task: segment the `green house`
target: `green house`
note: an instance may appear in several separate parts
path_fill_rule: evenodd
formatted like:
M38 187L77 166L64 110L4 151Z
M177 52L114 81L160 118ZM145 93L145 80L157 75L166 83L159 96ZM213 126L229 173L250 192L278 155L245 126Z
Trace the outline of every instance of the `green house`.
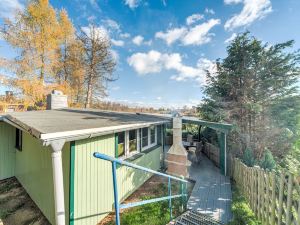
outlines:
M120 158L148 168L156 170L160 169L163 150L163 134L164 124L169 123L169 119L157 116L131 113L121 113L104 111L71 109L61 109L13 113L0 117L0 180L15 176L52 225L53 224L60 225L64 224L85 225L96 224L113 210L113 184L110 163L93 157L93 152L99 152L114 157ZM117 173L119 184L119 197L121 202L145 182L151 175L125 167L119 167Z

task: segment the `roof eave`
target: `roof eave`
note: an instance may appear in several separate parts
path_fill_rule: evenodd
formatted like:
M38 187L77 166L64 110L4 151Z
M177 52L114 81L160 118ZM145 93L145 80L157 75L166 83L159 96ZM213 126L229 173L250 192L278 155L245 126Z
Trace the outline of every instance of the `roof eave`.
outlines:
M40 138L45 146L49 145L52 141L64 139L67 142L74 141L101 136L120 132L133 129L137 129L145 127L148 127L152 125L158 125L167 123L170 121L157 121L159 122L154 122L140 123L123 125L115 126L100 128L86 129L73 131L59 132L43 134L41 134L39 140Z

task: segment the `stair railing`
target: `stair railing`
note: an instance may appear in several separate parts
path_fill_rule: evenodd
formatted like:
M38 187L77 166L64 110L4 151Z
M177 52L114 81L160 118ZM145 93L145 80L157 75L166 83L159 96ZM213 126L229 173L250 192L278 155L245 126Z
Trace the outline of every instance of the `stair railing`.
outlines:
M112 166L113 187L114 191L114 203L115 213L116 225L120 225L120 209L125 209L152 203L157 202L169 200L170 222L172 219L172 199L182 197L182 208L186 210L187 200L187 183L190 181L163 173L144 167L134 164L118 159L109 156L101 153L95 152L93 155L94 157L111 162ZM124 204L120 204L118 198L118 188L116 171L117 167L117 164L122 165L136 169L154 174L168 178L168 196L146 200L130 203ZM175 180L181 182L181 194L176 195L172 195L171 180Z

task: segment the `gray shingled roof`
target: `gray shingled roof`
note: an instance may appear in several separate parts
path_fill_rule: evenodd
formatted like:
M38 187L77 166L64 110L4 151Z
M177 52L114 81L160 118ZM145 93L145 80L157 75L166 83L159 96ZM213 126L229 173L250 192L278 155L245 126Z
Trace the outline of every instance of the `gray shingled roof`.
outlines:
M117 127L128 127L141 126L141 124L154 124L165 123L169 121L167 118L152 115L131 113L116 112L85 109L80 109L65 108L65 109L53 110L37 111L17 112L6 114L4 120L30 133L37 138L41 138L42 134L56 133L60 133L73 131L88 130L96 128L110 128L114 129Z

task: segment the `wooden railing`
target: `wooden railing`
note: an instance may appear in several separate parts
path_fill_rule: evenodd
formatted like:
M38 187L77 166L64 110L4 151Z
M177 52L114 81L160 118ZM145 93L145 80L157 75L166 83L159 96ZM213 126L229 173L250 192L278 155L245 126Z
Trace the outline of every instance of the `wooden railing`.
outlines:
M264 170L258 167L248 167L238 159L231 159L231 174L236 183L237 187L243 192L256 216L261 220L263 224L272 225L300 225L300 189L299 180L295 178L292 174L286 171L278 172Z

